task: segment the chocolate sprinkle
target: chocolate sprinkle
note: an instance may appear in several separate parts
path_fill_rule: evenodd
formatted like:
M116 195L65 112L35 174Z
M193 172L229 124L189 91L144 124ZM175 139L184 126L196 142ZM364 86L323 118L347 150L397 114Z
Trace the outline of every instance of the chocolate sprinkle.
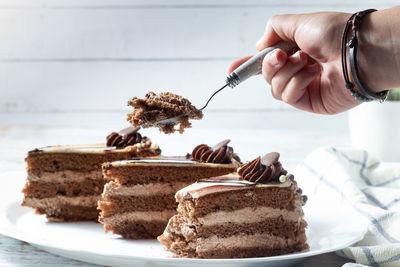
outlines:
M296 191L297 193L302 194L302 189L300 188L299 187Z
M303 204L304 205L305 205L308 199L309 198L305 195L302 196Z

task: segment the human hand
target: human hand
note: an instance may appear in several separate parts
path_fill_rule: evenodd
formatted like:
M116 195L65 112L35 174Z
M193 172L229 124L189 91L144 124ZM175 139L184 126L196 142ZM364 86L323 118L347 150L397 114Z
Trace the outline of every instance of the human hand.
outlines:
M296 43L300 50L292 55L287 55L284 51L277 49L268 54L263 60L262 73L267 82L271 85L271 92L274 98L281 100L299 109L320 114L336 114L352 108L360 103L351 96L345 85L341 64L341 39L344 26L350 15L346 13L332 12L317 13L296 15L278 15L270 18L263 35L257 43L257 49L261 50L282 40ZM228 68L229 74L251 57L246 57L233 62Z

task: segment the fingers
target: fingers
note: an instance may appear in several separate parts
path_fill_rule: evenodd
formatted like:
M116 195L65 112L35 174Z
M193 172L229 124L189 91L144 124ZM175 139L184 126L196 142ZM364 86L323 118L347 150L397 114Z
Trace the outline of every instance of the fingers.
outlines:
M272 94L276 99L281 100L282 93L286 86L290 78L303 68L307 63L307 56L303 51L298 51L293 55L287 58L286 64L282 66L275 66L274 68L270 68L271 63L268 59L263 61L262 71L265 78L271 85Z
M273 45L282 40L287 41L295 42L295 34L298 27L299 19L302 15L276 15L271 17L268 21L266 28L262 36L256 45L257 49L260 51L267 47Z
M296 73L293 77L291 77L281 94L281 99L285 102L292 105L296 105L305 94L307 88L320 72L320 66L317 64L313 64L305 67L300 71Z
M307 56L303 51L298 51L293 55L286 58L284 51L275 50L266 57L263 62L263 74L265 78L271 85L271 92L274 98L293 105L299 101L305 93L305 90L320 72L320 66L317 64L309 64ZM280 54L283 56L276 56Z
M228 74L232 73L234 70L251 58L253 56L246 56L248 57L244 57L237 60L233 62L228 66L227 71Z
M270 85L271 83L272 77L284 66L286 62L288 57L286 53L280 49L275 49L266 55L263 61L262 72L265 78Z

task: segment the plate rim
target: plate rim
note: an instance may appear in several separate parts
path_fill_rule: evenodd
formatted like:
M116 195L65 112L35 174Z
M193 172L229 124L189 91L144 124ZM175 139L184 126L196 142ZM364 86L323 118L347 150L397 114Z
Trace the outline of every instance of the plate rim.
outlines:
M114 253L98 252L88 249L74 249L73 247L63 246L62 242L54 244L50 241L42 239L38 239L34 236L25 234L17 231L18 228L13 225L7 215L7 211L13 207L17 207L23 209L28 209L22 213L25 214L35 211L29 211L30 208L20 206L21 201L16 199L9 200L0 204L0 234L26 242L34 246L39 246L44 249L49 248L72 253L84 253L88 255L107 257L117 257L126 260L144 261L153 260L162 263L176 263L199 264L209 263L211 264L248 263L272 262L277 261L303 259L309 257L332 252L345 248L363 239L364 236L368 230L367 225L361 233L349 241L338 245L311 251L306 251L267 257L243 258L204 259L190 258L160 257L156 258L136 256L119 255ZM40 217L44 215L36 215Z

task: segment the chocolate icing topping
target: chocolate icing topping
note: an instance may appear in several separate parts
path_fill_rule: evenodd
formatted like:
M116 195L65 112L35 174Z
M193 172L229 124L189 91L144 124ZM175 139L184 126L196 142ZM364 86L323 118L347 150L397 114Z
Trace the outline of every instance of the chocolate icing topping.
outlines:
M112 132L111 134L107 136L107 141L106 145L109 146L114 146L118 148L124 148L124 147L133 145L142 141L142 137L140 133L137 131L141 128L139 127L128 127L118 132Z
M246 164L238 170L238 174L240 175L240 179L247 180L251 182L259 183L263 183L274 182L279 181L279 177L282 175L286 175L287 171L283 169L281 164L279 161L279 153L275 152L272 152L265 155L261 158L259 157L250 162Z
M219 143L211 148L208 145L204 144L199 145L195 147L192 153L192 158L197 161L203 162L214 163L232 163L233 148L227 145L230 141L231 140L227 139Z

